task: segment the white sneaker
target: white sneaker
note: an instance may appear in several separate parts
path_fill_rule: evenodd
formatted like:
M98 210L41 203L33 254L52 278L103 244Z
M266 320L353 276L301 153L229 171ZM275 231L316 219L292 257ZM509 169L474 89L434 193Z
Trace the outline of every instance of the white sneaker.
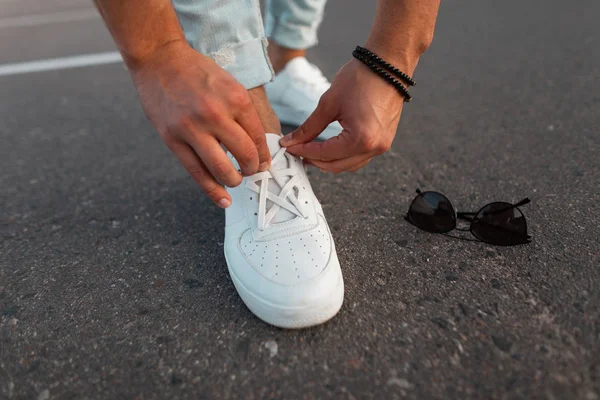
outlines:
M266 94L273 109L281 122L285 124L300 126L316 108L320 98L330 86L330 82L325 78L318 67L310 63L303 57L296 57L288 62L283 70L276 75L273 81L265 85ZM341 133L342 129L341 125L336 121L328 126L323 133L319 134L318 140L326 140Z
M266 134L272 157L272 165L270 169L245 178L237 188L227 188L232 198L232 205L226 209L226 219L224 251L230 275L239 295L250 310L263 321L282 328L303 328L323 323L333 317L339 310L343 302L344 288L342 275L333 240L319 203L312 190L301 159L288 153L279 145L280 135ZM228 154L235 167L240 168L232 155Z

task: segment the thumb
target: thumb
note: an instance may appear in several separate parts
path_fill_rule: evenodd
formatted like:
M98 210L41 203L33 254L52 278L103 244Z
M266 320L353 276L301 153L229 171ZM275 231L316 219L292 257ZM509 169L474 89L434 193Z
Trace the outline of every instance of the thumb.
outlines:
M333 106L333 104L326 95L328 94L326 92L321 98L317 107L302 125L289 134L284 136L280 141L281 146L287 147L298 144L309 142L313 140L326 129L328 125L336 119L336 110Z

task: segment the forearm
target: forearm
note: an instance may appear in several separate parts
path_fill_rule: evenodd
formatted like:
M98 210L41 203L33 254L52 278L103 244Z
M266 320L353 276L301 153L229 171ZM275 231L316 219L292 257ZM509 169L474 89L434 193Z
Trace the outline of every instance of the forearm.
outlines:
M405 68L405 72L412 75L419 58L429 46L433 38L434 28L439 6L441 0L378 0L374 22L371 32L366 44L367 48L401 69Z
M155 54L156 50L172 42L185 42L185 37L182 30L170 0L94 0L94 1L115 41L127 65L130 69L136 69Z

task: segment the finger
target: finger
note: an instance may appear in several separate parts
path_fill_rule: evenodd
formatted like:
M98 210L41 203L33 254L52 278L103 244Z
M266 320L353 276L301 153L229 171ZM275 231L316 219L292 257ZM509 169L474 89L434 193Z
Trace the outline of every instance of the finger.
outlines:
M336 119L337 115L337 108L330 102L329 97L326 92L321 98L316 109L311 114L304 123L291 133L285 136L280 142L282 146L287 147L303 143L311 142L313 140L326 129L328 125Z
M270 168L271 158L270 151L267 145L265 131L257 112L254 106L250 100L242 105L240 108L236 117L236 121L246 133L253 141L258 153L259 164L258 171L265 171Z
M359 155L340 160L328 162L316 160L305 159L305 161L323 170L328 171L335 173L346 172L353 172L369 163L373 156L371 155Z
M194 134L189 139L189 144L200 158L212 175L220 183L229 187L237 187L242 181L242 176L235 168L223 149L215 138L209 135L200 135Z
M355 172L360 169L364 167L370 163L372 159L373 158L370 158L357 165L355 167L348 170L346 171L349 172Z
M221 184L217 182L191 147L185 143L181 142L169 146L182 165L210 199L221 208L227 208L231 205L232 201L230 196Z
M287 148L287 151L295 155L307 158L312 160L329 161L340 160L361 154L361 151L356 144L355 144L348 131L345 130L337 136L331 138L323 142L313 142L297 144Z
M248 176L253 175L258 172L259 164L259 156L257 148L254 142L243 128L233 121L229 121L229 123L217 132L215 133L216 137L235 158L237 160L243 175Z

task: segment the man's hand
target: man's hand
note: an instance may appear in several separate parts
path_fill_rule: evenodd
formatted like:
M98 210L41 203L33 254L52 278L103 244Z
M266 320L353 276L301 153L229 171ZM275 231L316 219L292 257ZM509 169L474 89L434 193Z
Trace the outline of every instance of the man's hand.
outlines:
M403 104L403 98L394 88L358 60L352 60L339 71L330 88L322 97L317 108L304 124L280 142L292 153L306 158L306 160L322 169L335 172L354 171L365 165L375 156L384 153L391 145L399 122ZM375 20L366 47L411 77L420 57L430 44L433 38L435 22L439 6L440 0L377 0ZM341 134L322 143L311 142L334 120L338 120L343 128Z
M270 156L262 124L246 89L209 58L195 51L188 45L170 0L94 0L119 49L132 76L146 113L164 141L199 185L214 202L225 209L231 204L231 198L222 185L233 187L241 184L242 174L249 175L269 168ZM240 171L236 170L219 144L224 144L240 164Z
M304 157L306 161L322 169L336 173L347 171L354 171L364 166L374 157L388 150L394 138L401 114L403 103L403 99L394 88L357 60L352 60L341 69L333 80L331 88L323 95L317 108L304 124L282 140L281 144L291 153ZM337 119L343 127L341 134L324 142L312 142L331 122Z
M234 187L241 183L242 175L251 175L269 168L270 156L265 137L265 133L258 115L245 88L209 58L198 53L182 41L173 41L160 48L139 66L131 70L145 112L165 143L208 196L219 206L225 208L231 204L231 198L222 185ZM221 143L229 150L239 163L241 171L236 170L222 148Z

